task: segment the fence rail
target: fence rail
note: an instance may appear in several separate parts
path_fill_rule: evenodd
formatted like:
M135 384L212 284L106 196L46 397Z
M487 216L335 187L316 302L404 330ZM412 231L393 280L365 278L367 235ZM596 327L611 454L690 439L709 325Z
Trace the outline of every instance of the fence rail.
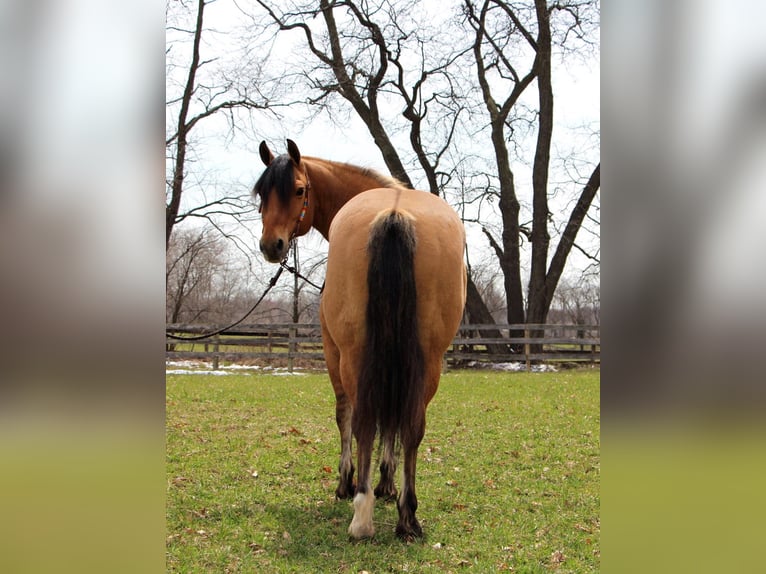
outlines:
M524 362L528 371L534 363L600 363L600 329L599 325L523 324L518 325L498 324L468 324L461 326L445 356L446 363L456 366L472 363ZM216 369L222 361L239 362L253 362L264 361L285 364L291 370L295 365L295 361L319 362L324 360L320 325L312 323L243 324L209 338L186 342L168 338L166 342L166 358L170 360L190 359L211 361ZM168 324L165 332L177 335L197 335L218 330L222 325L202 325Z

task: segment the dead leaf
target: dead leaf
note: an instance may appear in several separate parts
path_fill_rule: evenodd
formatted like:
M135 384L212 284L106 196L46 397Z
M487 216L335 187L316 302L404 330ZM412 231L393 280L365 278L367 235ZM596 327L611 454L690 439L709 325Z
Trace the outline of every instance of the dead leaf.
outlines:
M566 558L564 554L561 551L557 550L551 554L551 556L550 560L551 564L560 564L564 562Z
M261 554L265 552L265 551L262 546L256 543L250 543L248 546L253 554Z
M326 473L332 473L333 471L331 467L329 466L325 466L321 469Z

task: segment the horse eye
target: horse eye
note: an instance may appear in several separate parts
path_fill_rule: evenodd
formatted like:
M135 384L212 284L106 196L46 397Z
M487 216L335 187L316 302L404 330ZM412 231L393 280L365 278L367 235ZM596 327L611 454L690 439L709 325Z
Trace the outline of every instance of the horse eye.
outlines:
M297 197L298 196L302 196L304 194L305 190L305 188L303 187L299 187L296 192Z

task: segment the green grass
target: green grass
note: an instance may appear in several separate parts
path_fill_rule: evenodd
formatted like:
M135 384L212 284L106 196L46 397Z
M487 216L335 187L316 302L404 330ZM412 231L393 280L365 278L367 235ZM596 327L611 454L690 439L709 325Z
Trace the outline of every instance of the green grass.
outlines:
M446 374L428 411L426 435L419 451L417 482L419 505L418 515L425 532L425 540L405 545L393 535L397 517L395 504L378 502L375 509L376 537L370 541L350 542L346 530L353 514L350 501L334 501L339 445L334 419L334 399L326 373L295 377L260 375L169 375L167 379L167 563L169 572L495 572L598 572L600 563L599 483L600 479L599 408L599 372L593 369L552 373L501 373L462 371Z

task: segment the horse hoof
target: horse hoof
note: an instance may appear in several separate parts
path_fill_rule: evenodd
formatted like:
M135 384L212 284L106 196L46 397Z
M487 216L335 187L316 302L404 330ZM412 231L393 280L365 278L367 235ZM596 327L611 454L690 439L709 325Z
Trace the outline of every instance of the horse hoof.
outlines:
M353 482L349 482L341 481L336 489L335 494L337 500L352 499L354 498L356 490L356 486Z
M349 489L341 489L340 487L336 489L335 494L336 499L339 500L353 499L355 493L355 489L353 487Z
M396 528L396 534L398 538L405 542L411 542L418 538L423 538L423 531L418 521L415 518L412 523L407 524L399 523Z
M387 502L394 501L398 500L398 495L396 487L393 486L389 488L386 488L382 486L377 486L374 491L374 494L377 499L382 499Z
M365 525L361 525L355 524L353 520L349 527L348 532L350 537L356 540L359 540L373 537L375 532L374 526L371 524Z

